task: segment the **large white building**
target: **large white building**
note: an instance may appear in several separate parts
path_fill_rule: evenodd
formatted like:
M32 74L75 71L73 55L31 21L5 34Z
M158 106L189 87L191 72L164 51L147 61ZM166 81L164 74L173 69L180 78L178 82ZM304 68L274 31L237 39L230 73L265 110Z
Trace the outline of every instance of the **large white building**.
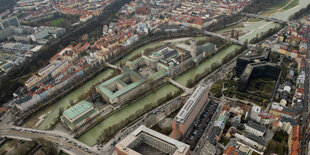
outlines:
M259 137L261 137L265 134L266 130L267 129L263 126L252 121L249 121L249 122L245 124L245 129L247 132Z
M134 155L151 154L149 153L155 154L159 154L180 155L189 155L190 153L190 147L189 145L162 134L146 127L142 125L134 131L125 138L115 145L116 149L117 155Z
M257 120L258 116L259 115L261 111L261 107L259 106L253 106L251 110L250 117L252 120Z

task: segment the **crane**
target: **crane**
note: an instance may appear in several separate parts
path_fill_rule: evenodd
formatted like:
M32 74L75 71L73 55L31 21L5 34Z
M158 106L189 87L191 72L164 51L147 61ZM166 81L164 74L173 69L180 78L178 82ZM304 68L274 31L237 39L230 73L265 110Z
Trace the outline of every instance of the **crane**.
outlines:
M183 73L183 58L184 52L180 49L177 47L173 46L174 49L178 51L181 55L181 70Z

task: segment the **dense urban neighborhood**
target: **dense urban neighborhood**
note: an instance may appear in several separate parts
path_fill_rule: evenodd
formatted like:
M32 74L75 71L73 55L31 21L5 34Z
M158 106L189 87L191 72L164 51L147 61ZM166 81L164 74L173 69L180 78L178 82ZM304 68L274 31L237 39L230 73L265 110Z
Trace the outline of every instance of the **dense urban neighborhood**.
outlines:
M171 154L176 155L275 155L310 155L309 114L310 14L310 0L136 0L13 0L9 2L0 0L0 78L0 154L56 154L151 155Z

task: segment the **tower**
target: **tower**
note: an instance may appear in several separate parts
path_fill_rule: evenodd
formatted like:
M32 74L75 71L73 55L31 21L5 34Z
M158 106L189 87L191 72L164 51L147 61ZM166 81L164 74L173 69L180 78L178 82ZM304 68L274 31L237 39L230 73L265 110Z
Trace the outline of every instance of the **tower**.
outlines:
M190 53L193 59L197 58L196 57L197 48L197 44L196 40L192 39L191 41L190 39L190 47L191 45Z

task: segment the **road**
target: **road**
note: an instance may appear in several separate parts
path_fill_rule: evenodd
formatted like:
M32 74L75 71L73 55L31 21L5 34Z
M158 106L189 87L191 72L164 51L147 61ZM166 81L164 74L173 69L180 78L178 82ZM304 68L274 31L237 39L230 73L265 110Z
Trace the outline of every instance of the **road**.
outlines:
M226 103L226 99L224 98L222 98L219 105L218 106L209 123L204 132L203 136L202 136L197 144L196 148L195 149L198 155L199 153L200 155L201 151L203 151L207 150L207 145L205 145L206 143L206 138L210 135L212 130L214 126L215 121L216 121L220 114L222 109Z
M309 109L308 96L310 96L309 93L309 67L308 60L310 60L310 50L309 48L308 50L306 59L305 64L305 72L306 74L304 86L304 110L302 116L302 128L303 128L302 132L303 134L301 144L301 154L304 155L309 154L308 151L309 151L308 148L309 142L308 137L309 133L308 124L309 123L308 120ZM310 47L310 26L308 26L307 37L307 42L308 48Z
M179 88L182 88L180 89L185 90L183 91L189 94L191 94L193 92L193 88L191 89L186 87L179 83L175 81L171 78L168 78L170 83L174 85Z
M171 100L160 106L156 108L156 110L151 111L145 114L138 119L137 118L138 121L131 125L126 127L118 132L113 138L102 147L100 148L97 144L95 147L99 148L102 152L104 154L111 154L115 153L115 149L112 144L113 142L117 142L116 143L125 137L141 125L146 125L146 122L149 120L155 120L154 124L156 124L164 118L166 117L164 113L164 112L170 108L175 104L179 104L185 98L181 97L177 97L177 98ZM157 119L152 119L155 118Z
M9 125L3 126L5 125L1 125L0 128L0 136L2 137L6 137L14 139L25 140L31 140L37 138L43 138L49 141L56 143L59 147L60 149L69 154L102 154L95 149L77 140L65 133L57 131L50 131L33 129L14 126Z

